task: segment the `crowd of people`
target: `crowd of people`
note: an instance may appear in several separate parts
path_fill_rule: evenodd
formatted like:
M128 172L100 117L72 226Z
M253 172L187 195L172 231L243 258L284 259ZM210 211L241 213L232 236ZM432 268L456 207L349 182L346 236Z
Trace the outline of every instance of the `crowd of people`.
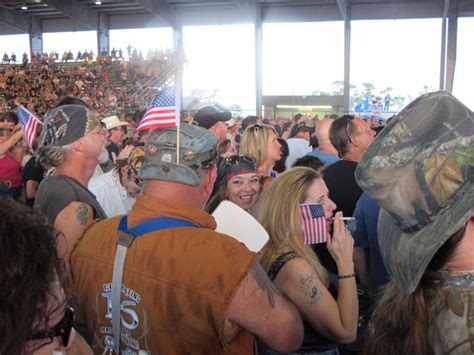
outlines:
M131 93L113 88L105 77L120 67L133 79L148 75L139 64L115 62L66 72L47 65L35 74L22 68L8 68L5 77L7 107L22 104L35 112L44 112L41 132L30 149L24 148L24 129L10 108L0 121L0 164L1 252L0 353L135 354L253 354L464 354L473 353L472 315L474 311L474 196L473 181L474 113L446 91L420 96L383 127L351 115L329 115L321 119L298 114L289 119L267 120L253 115L240 120L209 106L194 112L181 112L179 127L139 126L146 109L127 122L108 109ZM256 253L233 237L215 231L217 222L211 214L225 200L240 207L239 213L252 215L268 233L268 242ZM97 94L84 97L85 88Z
M69 65L57 63L46 54L39 54L32 59L33 63L26 66L6 65L0 70L0 112L5 112L21 105L33 112L41 117L49 110L53 108L59 99L67 95L72 95L83 100L98 113L112 113L122 116L130 117L146 107L151 96L146 94L145 89L156 84L159 80L166 80L168 76L161 79L160 76L166 68L175 66L177 53L164 51L155 51L146 59L132 56L128 61L115 60L112 56L101 55L97 56L95 61L89 60L83 63L76 63ZM91 56L92 51L87 54Z

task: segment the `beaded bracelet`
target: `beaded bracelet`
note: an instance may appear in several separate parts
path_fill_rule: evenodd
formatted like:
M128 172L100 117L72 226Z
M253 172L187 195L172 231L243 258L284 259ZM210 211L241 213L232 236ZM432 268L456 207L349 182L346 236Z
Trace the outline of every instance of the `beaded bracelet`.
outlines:
M357 275L354 272L353 274L341 275L336 276L339 278L337 279L344 279L353 278Z

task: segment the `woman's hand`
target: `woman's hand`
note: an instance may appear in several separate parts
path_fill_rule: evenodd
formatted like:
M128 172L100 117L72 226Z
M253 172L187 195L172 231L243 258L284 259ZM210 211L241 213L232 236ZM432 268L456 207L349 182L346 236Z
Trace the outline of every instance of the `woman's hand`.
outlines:
M112 154L113 161L115 164L118 160L125 161L125 163L128 159L132 151L135 147L132 145L126 145L125 148L124 146L117 157L113 151Z
M338 267L339 274L353 273L354 269L353 264L353 249L354 241L342 218L343 216L342 212L337 212L334 217L332 237L328 235L327 247L331 255L335 261Z

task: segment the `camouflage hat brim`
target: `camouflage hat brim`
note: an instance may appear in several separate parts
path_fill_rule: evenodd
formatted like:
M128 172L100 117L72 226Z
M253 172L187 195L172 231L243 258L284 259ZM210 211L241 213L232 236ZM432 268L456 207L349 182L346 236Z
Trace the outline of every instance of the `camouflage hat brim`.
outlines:
M463 191L456 195L456 200L444 208L440 210L433 222L429 224L419 231L412 233L404 233L390 213L381 208L378 225L378 240L384 264L391 278L404 294L410 294L415 290L430 261L443 244L457 231L465 225L470 217L474 215L474 189L470 182L464 186Z

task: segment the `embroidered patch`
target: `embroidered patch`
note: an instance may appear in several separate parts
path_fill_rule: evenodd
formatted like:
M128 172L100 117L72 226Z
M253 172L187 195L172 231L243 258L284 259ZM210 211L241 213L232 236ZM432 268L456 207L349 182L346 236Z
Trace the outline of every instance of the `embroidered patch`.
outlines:
M161 159L162 162L172 162L172 155L170 153L167 153L163 154L163 155Z
M152 154L156 154L157 150L157 147L151 144L150 144L148 145L147 146L147 151L151 153Z

